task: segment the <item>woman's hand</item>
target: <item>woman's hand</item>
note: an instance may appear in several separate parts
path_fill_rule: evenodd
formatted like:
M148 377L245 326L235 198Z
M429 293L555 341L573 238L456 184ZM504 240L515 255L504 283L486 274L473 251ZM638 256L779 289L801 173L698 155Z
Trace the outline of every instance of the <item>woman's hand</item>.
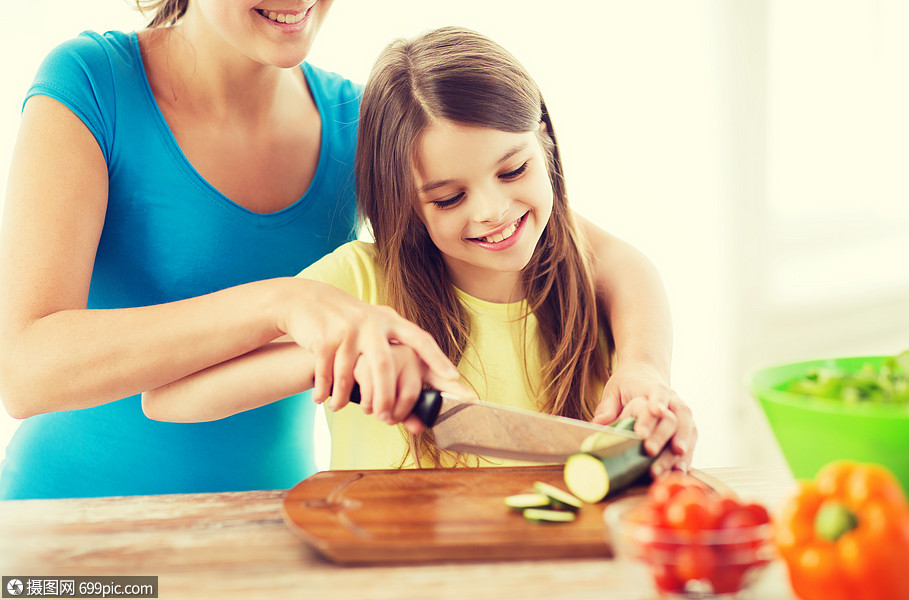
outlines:
M645 440L644 448L651 455L659 455L651 469L654 477L673 468L683 471L688 471L697 437L697 431L691 410L665 382L656 369L645 363L627 361L616 367L606 385L593 422L608 424L620 418L635 417L634 431Z
M279 327L299 345L310 350L314 358L314 373L313 400L320 403L332 396L332 408L337 409L347 403L355 380L359 382L365 411L375 411L385 422L400 422L410 413L399 407L399 387L403 386L412 407L422 381L449 386L460 377L458 371L438 347L431 335L385 306L375 306L360 300L332 286L311 280L294 279L304 292L304 298L286 305L286 317L278 321ZM401 353L401 347L409 348L414 356Z
M471 395L469 390L455 378L442 377L429 369L412 348L398 344L391 344L393 364L390 374L395 381L395 390L391 403L375 397L373 376L374 370L366 359L361 356L354 369L354 377L360 388L360 406L365 414L374 414L381 421L390 425L402 423L409 432L418 434L425 430L425 425L420 419L411 413L425 383L436 389L467 397ZM333 397L328 403L328 408L335 411L345 406L349 401L349 397Z

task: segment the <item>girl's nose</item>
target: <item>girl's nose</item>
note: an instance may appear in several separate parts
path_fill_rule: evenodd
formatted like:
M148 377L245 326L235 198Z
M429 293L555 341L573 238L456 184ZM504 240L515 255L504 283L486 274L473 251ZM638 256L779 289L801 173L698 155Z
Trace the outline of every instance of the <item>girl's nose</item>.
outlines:
M505 217L512 201L504 194L497 190L488 190L476 198L476 206L475 217L478 222L500 223Z

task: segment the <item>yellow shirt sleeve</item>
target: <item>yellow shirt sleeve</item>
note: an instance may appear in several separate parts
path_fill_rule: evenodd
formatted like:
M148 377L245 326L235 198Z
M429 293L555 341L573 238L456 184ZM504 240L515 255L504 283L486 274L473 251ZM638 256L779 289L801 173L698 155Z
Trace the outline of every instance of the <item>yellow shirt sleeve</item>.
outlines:
M384 293L380 292L384 287L384 282L376 271L375 249L374 244L362 241L354 241L343 245L330 254L325 256L302 271L297 276L302 278L315 280L332 285L361 300L377 305L386 304Z

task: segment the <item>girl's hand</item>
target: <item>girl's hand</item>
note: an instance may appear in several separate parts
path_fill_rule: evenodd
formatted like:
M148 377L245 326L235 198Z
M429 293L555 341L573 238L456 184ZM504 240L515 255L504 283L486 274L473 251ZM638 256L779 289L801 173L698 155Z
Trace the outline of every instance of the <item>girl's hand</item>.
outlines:
M689 469L694 448L697 438L697 431L691 410L665 382L656 370L647 364L626 362L616 368L606 385L593 422L608 424L620 418L631 417L636 418L634 431L645 440L644 448L651 455L659 455L651 468L654 477L673 468L685 472Z
M296 298L284 308L289 311L279 322L279 328L301 346L310 350L314 358L314 381L312 399L319 403L333 397L332 408L337 409L347 403L355 378L360 384L364 407L384 417L391 416L391 422L401 422L410 412L397 407L403 391L412 406L422 382L448 386L460 376L455 367L438 347L431 335L385 306L376 306L362 301L332 286L314 281L296 278L292 281L304 290L304 298ZM402 353L401 347L409 348L414 355L409 357Z
M471 394L457 379L442 377L430 370L412 348L398 344L393 344L390 349L394 364L389 372L396 384L394 396L390 402L377 398L374 393L373 369L366 358L361 356L354 369L354 377L360 387L360 406L364 413L370 414L374 413L379 420L390 425L402 423L409 432L419 435L426 427L419 418L410 414L425 383L442 391L451 392L460 396ZM332 397L328 406L331 410L338 410L348 403L349 397L339 398Z

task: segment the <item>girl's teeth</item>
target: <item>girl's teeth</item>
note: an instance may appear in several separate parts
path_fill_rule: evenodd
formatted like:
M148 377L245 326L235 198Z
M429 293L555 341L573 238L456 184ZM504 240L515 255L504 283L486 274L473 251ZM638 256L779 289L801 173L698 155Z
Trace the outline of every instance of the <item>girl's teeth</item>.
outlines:
M480 239L489 243L497 243L509 238L514 234L517 228L519 221L512 224L505 229L499 233L492 236L488 236Z

